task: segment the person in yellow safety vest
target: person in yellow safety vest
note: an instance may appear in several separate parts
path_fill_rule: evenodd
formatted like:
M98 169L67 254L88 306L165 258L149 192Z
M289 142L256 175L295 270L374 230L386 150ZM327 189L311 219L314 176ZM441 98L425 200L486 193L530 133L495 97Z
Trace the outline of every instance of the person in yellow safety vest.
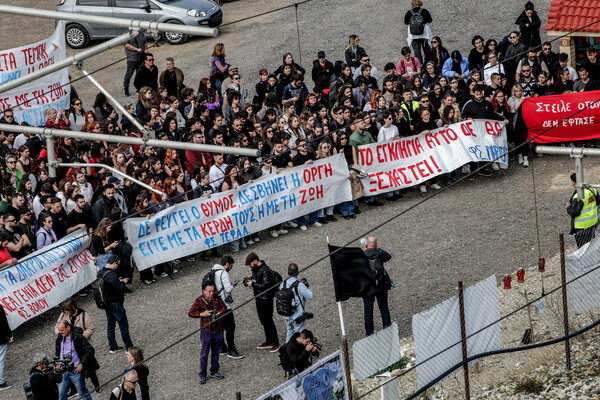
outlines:
M400 104L400 108L404 110L410 124L410 129L414 134L414 127L420 119L419 115L417 111L419 107L419 102L412 100L412 91L408 88L404 89L402 94L403 100Z
M591 241L595 236L595 229L598 222L598 191L592 187L584 187L583 199L580 199L576 190L565 207L568 213L571 217L571 227L570 234L575 236L576 242L578 248ZM570 178L574 187L576 187L576 174L572 173Z

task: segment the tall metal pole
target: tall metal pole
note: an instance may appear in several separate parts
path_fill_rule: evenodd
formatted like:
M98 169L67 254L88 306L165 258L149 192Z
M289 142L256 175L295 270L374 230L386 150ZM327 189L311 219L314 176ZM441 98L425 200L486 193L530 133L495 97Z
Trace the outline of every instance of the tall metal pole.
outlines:
M101 85L93 76L86 71L87 70L82 69L81 71L83 75L93 83L107 98L113 106L126 116L129 120L139 131L144 133L143 141L144 140L150 139L151 132L147 129L132 115Z
M215 153L233 154L250 157L260 157L261 153L260 150L254 149L239 148L191 143L152 139L145 141L139 138L124 136L91 133L75 131L23 126L7 124L0 124L0 131L16 132L19 133L26 132L44 136L51 135L57 137L67 137L75 139L103 141L121 143L144 146L144 145L182 150L202 151L206 152Z
M128 42L133 36L137 35L137 31L129 31L116 37L84 51L80 52L37 71L33 72L22 77L6 83L0 86L0 93L2 93L29 83L44 76L70 66L76 63L101 53L113 47L122 45Z
M56 179L57 175L56 169L53 163L56 160L55 155L54 137L50 134L43 134L46 138L47 149L48 161L48 168L49 176Z
M583 165L583 155L573 155L575 162L576 184L576 189L578 194L578 198L583 200L584 196L584 190L583 186L585 182L584 180Z
M459 280L458 284L459 296L459 309L461 329L461 336L462 352L463 360L468 359L468 354L466 332L465 312L464 305L464 297L463 282ZM464 368L464 378L465 392L466 400L470 400L470 389L469 374L468 363L466 363L463 368Z
M140 29L146 31L171 32L197 36L217 37L218 33L218 29L214 28L166 23L161 23L121 18L105 17L75 13L19 7L11 5L0 4L0 13L19 15L50 19L89 23L110 26L114 27Z
M566 280L565 259L564 240L564 236L562 233L559 235L560 245L561 269L562 294L563 302L563 327L565 336L569 335L569 327L568 310L567 295ZM567 338L565 341L566 365L567 369L571 371L571 361L570 346L570 342Z
M344 360L344 365L345 373L348 389L348 396L349 400L353 400L353 393L352 389L351 376L350 365L348 344L346 335L345 326L342 308L342 301L337 301L340 320L342 337L342 353Z

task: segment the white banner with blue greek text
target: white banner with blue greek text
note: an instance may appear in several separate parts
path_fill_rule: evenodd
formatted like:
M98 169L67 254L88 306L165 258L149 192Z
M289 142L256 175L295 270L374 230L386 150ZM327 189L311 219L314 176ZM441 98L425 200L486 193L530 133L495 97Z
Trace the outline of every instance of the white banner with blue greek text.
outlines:
M123 223L129 240L133 247L133 255L138 269L143 270L157 264L173 260L219 246L304 215L333 205L352 200L348 169L344 156L339 154L308 164L283 170L278 174L268 175L234 189L178 204L147 218L130 218Z

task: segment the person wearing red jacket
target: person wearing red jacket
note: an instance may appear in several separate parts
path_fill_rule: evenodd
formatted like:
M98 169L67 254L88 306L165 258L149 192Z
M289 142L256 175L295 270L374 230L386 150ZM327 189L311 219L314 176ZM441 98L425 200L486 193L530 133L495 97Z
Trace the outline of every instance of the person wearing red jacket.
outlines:
M195 163L200 163L204 168L208 172L213 164L213 158L211 153L207 152L190 150L186 150L186 170L192 177ZM191 143L198 144L205 144L205 135L201 130L197 130L192 133Z

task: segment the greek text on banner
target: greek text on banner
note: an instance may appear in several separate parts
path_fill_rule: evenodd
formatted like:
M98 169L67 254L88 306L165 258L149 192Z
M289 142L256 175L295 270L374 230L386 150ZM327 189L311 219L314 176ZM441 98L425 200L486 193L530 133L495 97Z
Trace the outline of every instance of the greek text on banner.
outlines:
M48 108L61 108L65 110L69 108L69 99L70 87L67 67L4 93L0 94L0 113L9 108L14 109L15 123L27 122L30 126L39 126L45 123L44 111ZM0 51L0 85L22 77L52 65L66 58L64 26L64 22L59 22L53 35L46 39L26 46Z
M365 190L365 195L375 195L420 184L441 174L450 172L470 162L485 162L494 161L505 167L508 165L508 153L506 131L503 122L490 120L469 120L431 131L430 133L359 146L359 163L369 175L362 180Z
M277 174L268 175L234 189L178 204L160 212L149 218L131 218L124 222L124 226L133 248L133 255L138 269L143 270L159 263L176 259L225 244L317 210L343 202L352 200L347 164L343 155L339 154L323 159L317 160L310 164L287 169Z
M39 250L24 261L16 265L0 270L0 304L4 307L10 327L14 329L26 321L33 318L50 309L84 288L96 278L96 270L95 261L87 248L89 243L89 237L84 230L79 229L65 237L50 247Z

